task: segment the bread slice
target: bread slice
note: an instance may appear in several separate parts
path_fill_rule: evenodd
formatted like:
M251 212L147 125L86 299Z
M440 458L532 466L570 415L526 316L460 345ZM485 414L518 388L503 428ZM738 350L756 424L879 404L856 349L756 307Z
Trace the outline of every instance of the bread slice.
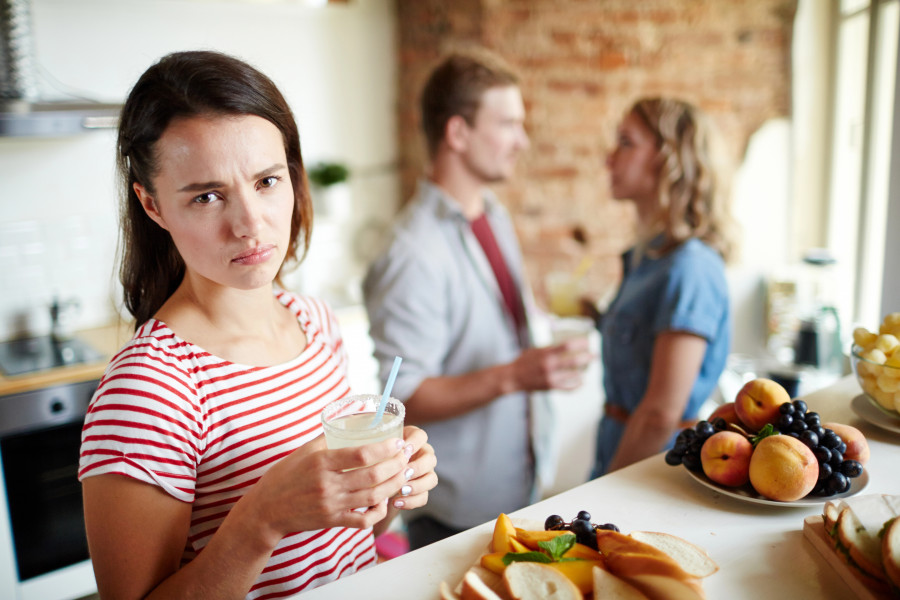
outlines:
M597 532L597 541L599 550L604 556L608 556L618 553L627 553L642 554L662 558L671 558L668 554L652 545L628 535L618 532L610 530L601 530Z
M501 576L479 565L473 565L465 574L460 586L460 593L462 600L494 600L498 598L501 600L511 600L503 580Z
M663 557L652 556L636 553L618 552L605 556L605 564L609 571L620 577L627 578L637 575L659 575L684 581L695 579L681 568L677 562L667 556Z
M677 536L665 533L655 532L633 531L629 535L636 540L652 546L662 551L677 562L682 569L690 575L697 578L703 578L711 575L718 571L719 567L703 549Z
M645 594L628 582L599 567L594 567L593 572L593 595L595 599L636 600L649 600Z
M446 582L447 581L442 581L440 585L440 596L441 600L461 600L459 596L454 592Z
M706 597L702 588L696 579L684 581L661 575L643 574L627 578L628 582L638 589L650 600L702 600Z
M881 553L881 545L876 532L874 536L868 531L857 516L857 511L849 506L845 506L839 516L837 523L837 536L840 542L847 551L850 559L867 575L882 582L886 580Z
M900 591L900 517L895 517L886 528L883 533L882 542L882 554L884 570L887 578L896 589Z
M544 564L529 562L516 562L509 565L504 572L503 578L510 596L515 600L583 600L584 596L574 583L558 571Z
M461 600L503 600L503 598L483 580L478 571L473 568L468 570L464 576L462 582L460 597Z
M829 536L833 536L836 532L837 520L844 505L842 501L838 500L831 500L825 503L823 511L823 522L825 531Z

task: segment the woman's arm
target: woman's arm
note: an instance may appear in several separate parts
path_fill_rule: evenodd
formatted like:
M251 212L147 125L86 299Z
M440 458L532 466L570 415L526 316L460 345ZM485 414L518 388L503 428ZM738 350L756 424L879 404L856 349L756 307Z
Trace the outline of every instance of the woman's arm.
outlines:
M243 598L258 576L278 542L290 532L340 526L356 528L369 528L386 518L387 500L408 482L404 475L408 462L403 440L393 440L352 448L325 450L324 440L320 436L278 462L238 501L198 557L179 569L190 526L191 505L173 498L155 486L120 475L109 474L90 477L83 481L85 517L89 546L101 596L106 599L169 598ZM353 512L353 507L370 506L368 512Z
M648 387L636 410L630 416L621 441L607 472L627 466L661 451L678 426L701 367L708 343L704 338L689 333L669 331L659 334L654 344Z

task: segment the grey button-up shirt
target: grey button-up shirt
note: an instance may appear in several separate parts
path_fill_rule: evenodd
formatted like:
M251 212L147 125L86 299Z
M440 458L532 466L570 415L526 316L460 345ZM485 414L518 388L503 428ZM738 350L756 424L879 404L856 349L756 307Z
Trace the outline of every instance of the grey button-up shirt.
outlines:
M515 360L521 351L520 335L527 345L528 332L516 332L512 317L505 308L493 271L458 204L436 185L421 180L415 197L398 216L388 248L370 267L362 286L382 382L386 381L395 356L404 358L391 395L405 402L426 378L459 375ZM427 514L455 528L469 528L529 504L534 500L535 474L531 451L528 395L520 392L502 396L483 406L458 417L422 424L436 453L439 484L429 495L427 507L403 515L412 518ZM485 191L486 214L510 272L520 289L527 308L532 304L524 282L522 258L513 226L505 209ZM530 417L548 425L543 406Z

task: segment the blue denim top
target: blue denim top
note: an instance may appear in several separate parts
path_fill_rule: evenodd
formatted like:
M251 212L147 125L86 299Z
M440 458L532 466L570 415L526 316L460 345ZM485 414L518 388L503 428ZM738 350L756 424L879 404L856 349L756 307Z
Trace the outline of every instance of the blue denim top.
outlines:
M730 348L731 322L728 292L723 261L720 255L700 240L690 239L663 256L654 259L645 255L633 266L634 247L623 255L624 275L622 283L601 324L604 388L607 402L633 412L644 395L649 379L653 349L658 334L665 331L689 332L704 338L708 344L702 364L682 419L695 419L700 407L713 391L724 368ZM604 416L599 426L594 477L603 474L614 455L624 431L624 424Z

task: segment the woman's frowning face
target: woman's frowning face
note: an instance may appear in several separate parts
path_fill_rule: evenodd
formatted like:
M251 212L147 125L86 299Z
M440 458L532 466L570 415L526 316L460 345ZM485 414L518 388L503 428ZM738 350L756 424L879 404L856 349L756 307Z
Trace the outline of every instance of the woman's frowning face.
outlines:
M641 204L654 204L658 198L659 180L661 163L656 135L636 113L632 111L623 120L618 129L616 146L607 157L606 164L610 172L610 185L613 199L629 199Z
M169 232L186 266L186 277L195 277L221 286L246 290L271 284L283 261L289 244L294 198L281 132L269 121L253 115L195 117L173 120L156 144L159 168L153 183L155 192L151 195L141 184L135 184L135 190L150 218Z

